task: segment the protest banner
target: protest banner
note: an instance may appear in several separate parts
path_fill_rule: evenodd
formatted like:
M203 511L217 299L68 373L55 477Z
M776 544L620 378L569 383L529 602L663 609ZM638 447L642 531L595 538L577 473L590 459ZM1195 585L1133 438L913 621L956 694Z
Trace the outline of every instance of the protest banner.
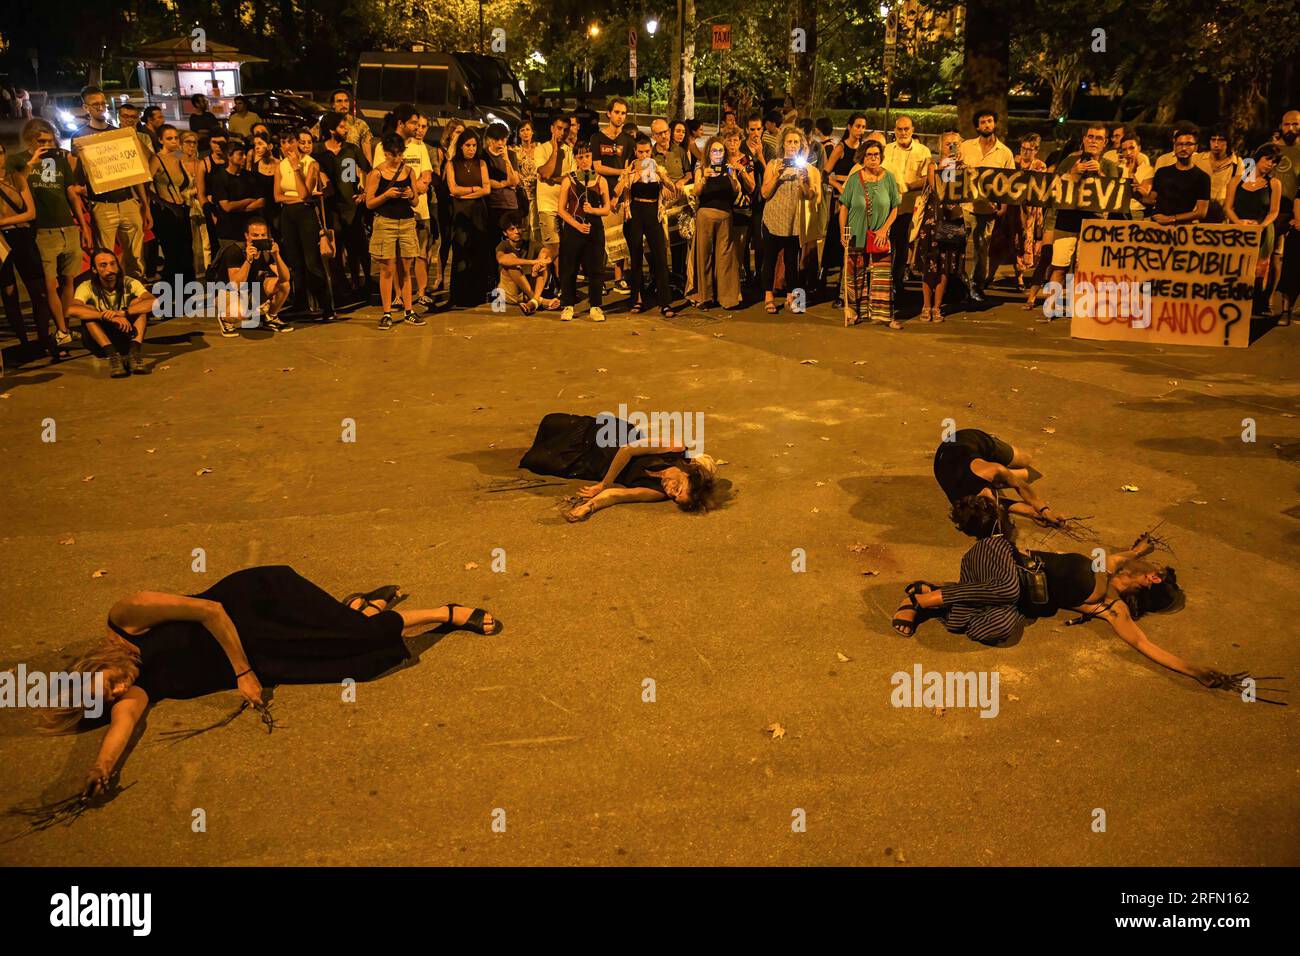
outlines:
M1017 169L964 167L946 176L942 171L937 182L939 200L943 202L969 202L981 200L999 204L1042 206L1106 213L1128 212L1132 198L1132 182L1115 177L1090 176L1077 180L1063 178L1052 173Z
M1260 227L1225 224L1185 224L1166 226L1147 221L1090 220L1083 223L1077 248L1077 263L1072 282L1071 335L1078 338L1151 343L1245 348L1249 345L1250 323Z
M98 194L151 181L148 163L134 129L116 129L77 138L71 143L80 161L84 164L91 189Z

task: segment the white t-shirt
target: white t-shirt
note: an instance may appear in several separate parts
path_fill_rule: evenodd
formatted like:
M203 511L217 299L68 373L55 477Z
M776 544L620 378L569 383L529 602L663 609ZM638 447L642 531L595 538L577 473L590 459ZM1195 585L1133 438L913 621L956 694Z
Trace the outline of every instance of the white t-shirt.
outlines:
M919 193L918 189L909 190L907 184L918 179L931 160L931 152L929 148L914 139L908 149L904 149L895 142L885 146L883 165L894 177L902 194L900 211L905 213L913 211Z
M418 180L424 172L433 172L431 157L426 144L417 139L407 141L402 161L410 168L412 181ZM428 190L419 196L417 204L413 207L418 218L428 220L430 216L428 201ZM372 164L376 168L387 161L381 144L376 144Z
M279 165L281 191L287 196L298 196L297 180L292 167L287 159L281 159ZM309 155L303 155L301 159L300 170L305 181L311 166L317 161Z
M1015 158L1008 146L995 138L994 145L986 155L983 151L980 138L977 136L962 142L959 151L959 157L962 164L969 168L1001 168L1014 169L1016 165ZM993 204L984 199L975 202L963 204L963 209L979 214L989 214L993 212Z
M561 187L559 183L552 185L541 178L540 171L552 158L552 143L547 141L538 145L534 152L534 162L539 172L536 187L537 208L539 212L558 213L558 205ZM556 178L561 178L575 170L576 166L571 149L566 146L560 163L561 169L556 170Z
M119 286L114 294L105 293L93 280L86 280L79 284L74 293L74 299L87 306L103 311L125 311L134 300L147 294L146 288L140 281L128 276L119 276Z

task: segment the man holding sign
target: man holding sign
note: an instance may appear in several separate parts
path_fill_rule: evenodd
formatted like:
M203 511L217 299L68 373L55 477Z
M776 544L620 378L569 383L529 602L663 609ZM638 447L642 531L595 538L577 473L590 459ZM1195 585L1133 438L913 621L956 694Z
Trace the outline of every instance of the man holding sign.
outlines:
M1065 157L1058 164L1056 172L1059 177L1075 182L1098 176L1117 177L1121 173L1114 162L1100 157L1107 142L1105 125L1090 126L1085 132L1081 150ZM1077 208L1062 208L1057 211L1052 248L1052 282L1063 283L1066 272L1072 270L1080 230L1085 220L1107 217L1104 213L1091 212Z
M99 191L90 188L87 176L87 164L83 157L77 171L78 184L86 187L97 247L112 250L120 238L124 274L142 279L144 233L153 229L148 199L142 184L148 178L146 170L140 183ZM117 129L107 120L107 101L104 92L97 86L89 86L82 90L82 99L88 115L88 122L70 135L73 149L77 151L80 138ZM135 142L137 150L138 142L132 137L127 143Z

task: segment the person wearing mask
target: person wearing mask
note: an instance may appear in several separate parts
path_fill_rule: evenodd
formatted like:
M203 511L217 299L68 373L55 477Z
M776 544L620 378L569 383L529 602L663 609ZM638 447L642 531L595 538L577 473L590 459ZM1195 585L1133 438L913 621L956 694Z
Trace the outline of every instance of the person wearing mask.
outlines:
M970 235L973 257L972 269L968 276L968 298L975 303L984 302L984 288L993 278L989 273L989 247L995 219L1002 213L1001 207L982 199L966 205L967 231ZM976 136L963 142L961 146L961 161L966 168L1015 168L1015 159L1009 148L997 138L997 112L982 108L975 113Z
M694 245L695 257L695 298L690 304L705 311L715 302L729 310L739 309L742 303L739 273L739 258L733 235L733 209L743 189L737 168L727 163L725 142L715 135L707 144L707 162L696 168L694 193L698 201L695 223Z
M785 127L780 138L782 157L767 163L761 191L764 200L763 223L765 234L763 262L763 283L765 295L765 309L770 315L779 312L776 297L778 290L784 291L786 307L794 305L794 290L799 282L799 255L804 243L805 216L803 211L806 204L817 200L821 185L821 174L808 163L803 135L796 127ZM778 255L782 258L783 276L778 283L776 272Z
M291 311L298 313L310 312L309 294L321 308L320 322L331 322L335 317L325 268L320 249L320 240L325 232L317 214L318 198L323 189L319 162L302 152L297 129L286 129L279 134L281 157L273 185L276 203L280 206L280 232L285 258L291 270L293 289Z
M928 172L932 157L929 148L914 138L914 125L911 116L901 115L895 121L895 141L885 146L883 167L893 175L902 195L890 236L890 244L894 250L892 280L895 297L902 295L908 259L907 253L913 215L917 199L928 183Z
M602 302L605 231L602 218L610 214L611 201L606 180L593 169L593 150L589 144L579 143L575 151L575 170L563 178L558 201L559 215L562 221L560 247L561 321L569 321L574 318L577 299L577 273L580 263L588 284L589 315L594 322L605 322Z
M655 160L653 140L643 134L637 134L634 161L619 179L617 190L628 212L623 228L629 255L630 313L644 312L642 273L643 253L648 250L659 309L664 318L671 319L677 314L671 309L672 296L668 272L666 229L662 218L663 202L672 198L675 191L666 168Z
M883 165L884 148L876 141L865 143L862 153L862 166L845 182L838 213L838 223L846 249L844 290L846 326L862 321L865 310L872 321L895 330L903 329L893 312L890 231L898 214L901 196L897 180ZM864 310L864 301L869 301L869 307Z

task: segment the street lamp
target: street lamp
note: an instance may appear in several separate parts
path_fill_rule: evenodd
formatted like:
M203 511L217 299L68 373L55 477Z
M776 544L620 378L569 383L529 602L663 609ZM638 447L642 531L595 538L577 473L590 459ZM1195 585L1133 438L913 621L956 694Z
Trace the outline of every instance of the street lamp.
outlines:
M588 32L590 36L594 38L600 34L600 26L596 23L592 23L589 27Z
M647 21L645 25L648 33L652 37L656 34L659 24L658 20L652 15Z

